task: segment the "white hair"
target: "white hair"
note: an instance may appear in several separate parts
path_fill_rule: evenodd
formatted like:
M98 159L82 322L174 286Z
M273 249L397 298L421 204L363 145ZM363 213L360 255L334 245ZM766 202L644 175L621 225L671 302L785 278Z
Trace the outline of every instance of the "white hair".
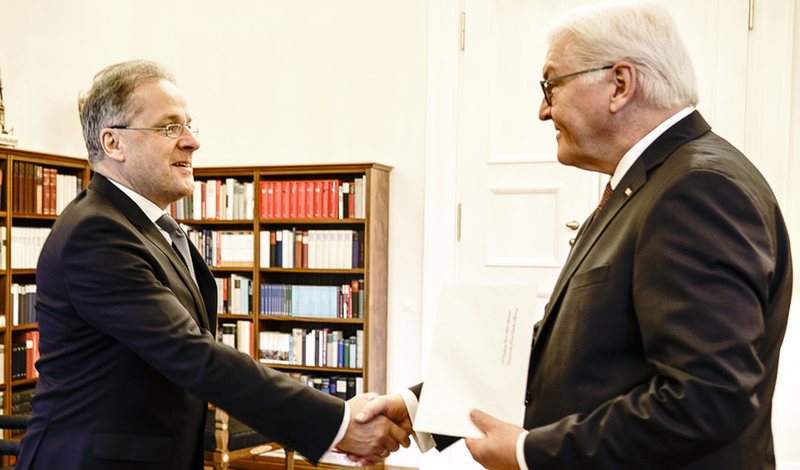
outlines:
M620 1L600 3L570 10L557 20L546 35L551 46L563 38L567 38L563 59L578 70L611 64L624 60L632 63L637 71L639 87L644 102L657 107L667 109L681 106L696 105L698 101L697 81L692 60L681 38L671 15L662 4L651 1L640 2ZM583 78L589 82L598 80L601 75L589 73Z

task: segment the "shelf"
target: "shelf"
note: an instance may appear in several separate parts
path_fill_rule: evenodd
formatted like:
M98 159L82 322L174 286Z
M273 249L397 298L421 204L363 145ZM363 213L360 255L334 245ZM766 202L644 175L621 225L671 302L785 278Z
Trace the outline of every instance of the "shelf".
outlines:
M37 378L25 378L27 379L13 380L12 381L12 387L22 386L31 384L35 384L37 380Z
M313 317L300 317L284 315L279 316L277 315L259 315L259 320L269 321L286 322L313 323L347 324L361 325L364 324L364 319L360 318L353 318L349 319L339 318Z
M344 368L328 367L308 366L287 364L266 362L262 360L259 360L260 363L274 369L293 371L327 372L361 374L364 372L362 368Z
M319 274L364 274L365 272L364 268L348 269L319 269L297 268L258 268L261 272L284 273L296 273Z
M273 218L271 219L259 219L260 225L290 225L294 224L299 225L343 225L364 224L366 219L347 218L347 219L319 218L310 219L308 218Z
M28 269L12 269L11 272L12 275L35 275L36 271L36 269L30 268Z
M213 267L209 266L209 270L212 272L252 272L255 267L251 265L249 266L215 266Z
M250 219L230 220L204 219L200 220L194 219L177 219L177 223L178 222L185 225L197 225L222 226L227 225L236 226L247 225L251 226L254 224L254 220Z
M47 215L32 213L20 213L12 212L12 218L16 220L38 220L55 221L58 216L56 215Z
M24 324L12 326L12 331L16 332L19 331L26 331L35 330L39 327L37 323L30 323L28 324Z

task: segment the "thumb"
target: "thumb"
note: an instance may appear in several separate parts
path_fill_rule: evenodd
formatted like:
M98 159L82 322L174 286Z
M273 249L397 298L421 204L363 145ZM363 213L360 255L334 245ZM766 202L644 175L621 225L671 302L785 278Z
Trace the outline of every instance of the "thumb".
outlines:
M385 400L378 398L369 401L360 411L356 416L356 422L360 424L367 423L377 416L385 414L388 408Z
M488 414L476 409L471 410L469 415L471 420L484 434L488 434L488 432L493 426L497 420L495 418Z

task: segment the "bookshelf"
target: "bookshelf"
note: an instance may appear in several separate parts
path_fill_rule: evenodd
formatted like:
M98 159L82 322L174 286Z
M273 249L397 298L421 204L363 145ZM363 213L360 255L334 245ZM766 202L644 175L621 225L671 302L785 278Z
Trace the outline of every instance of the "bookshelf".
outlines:
M334 386L342 399L362 391L385 393L386 383L388 200L390 167L374 163L354 164L195 168L195 194L170 206L171 214L186 227L190 237L204 256L218 282L218 329L221 340L253 356L269 367L288 373L296 379L331 393ZM282 468L282 459L261 458L260 464ZM225 201L236 201L233 208ZM240 286L234 292L236 279Z
M361 391L386 392L386 367L388 204L390 167L374 163L354 164L195 168L196 194L170 206L173 216L188 228L193 241L205 256L221 290L228 289L219 306L217 321L220 338L266 364L320 388L338 385L342 399ZM3 351L0 391L4 399L1 409L6 415L18 410L12 407L13 391L31 389L37 380L30 367L14 375L13 345L33 341L38 329L30 307L38 250L61 209L90 181L88 160L0 147L0 237L5 233L0 254L0 309L0 329ZM266 310L276 304L261 295L261 285L293 286L294 302L282 301L283 306L296 305L295 311ZM292 183L306 182L302 213L299 200L280 200L288 212L278 212L276 202L260 192L272 186L291 192ZM298 336L302 330L305 341L319 348L304 347L290 361L282 347L274 347L270 335ZM271 239L293 236L297 252L282 246L279 256ZM328 304L297 294L315 289L323 292ZM303 238L319 237L316 244L303 248ZM315 189L329 196L322 212L323 201ZM224 205L227 200L236 202L233 206ZM335 344L336 353L326 349Z
M29 413L29 402L37 375L33 366L37 351L38 333L33 306L35 295L35 269L39 250L50 228L65 205L75 197L88 183L90 173L87 159L83 159L0 147L0 288L0 328L2 352L0 379L1 410L4 414Z

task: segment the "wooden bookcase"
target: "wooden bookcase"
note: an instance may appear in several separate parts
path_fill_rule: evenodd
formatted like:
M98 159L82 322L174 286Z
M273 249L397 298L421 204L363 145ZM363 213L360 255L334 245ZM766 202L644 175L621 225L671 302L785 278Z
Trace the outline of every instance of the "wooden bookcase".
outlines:
M25 241L20 241L21 246L12 246L12 239L16 241L30 229L42 236L57 218L56 211L71 200L74 195L69 196L62 191L69 185L75 194L87 186L90 175L88 161L83 158L75 158L0 147L0 242L3 248L0 252L0 331L3 352L0 390L3 396L2 413L12 414L13 392L25 389L31 389L37 381L29 366L24 377L13 377L13 345L23 343L37 331L37 323L24 315L13 315L13 285L35 285L36 254L21 255L30 249ZM70 177L60 181L62 193L59 197L51 182L56 181L56 175ZM4 434L7 438L11 432L6 430ZM23 409L22 413L30 413L28 409Z
M363 391L386 393L386 380L388 213L389 181L390 167L373 163L360 164L302 165L243 167L207 167L194 169L196 185L217 181L226 185L226 192L232 181L252 184L253 204L251 217L194 218L186 216L196 202L185 201L181 209L172 209L177 220L192 230L253 232L253 259L246 265L210 268L215 277L242 276L252 281L251 309L241 314L218 313L218 329L228 322L251 322L252 338L250 352L257 360L265 346L259 339L263 332L288 332L294 329L319 329L342 330L346 336L363 330L363 363L361 367L339 367L268 363L264 365L295 375L302 374L318 377L358 378L363 381ZM261 242L260 232L290 230L297 233L309 230L341 230L358 232L363 251L360 266L351 268L261 267L261 254L270 250ZM287 217L273 212L270 217L263 217L265 197L261 195L262 184L279 182L333 180L348 182L365 177L363 217L312 217L297 215ZM307 316L273 315L261 314L267 305L259 292L262 284L320 285L331 286L346 284L363 279L363 318L322 318ZM282 460L261 457L259 466L282 468Z
M328 377L358 378L362 383L362 390L383 393L386 389L387 285L389 166L372 163L360 164L302 165L242 167L207 167L193 169L198 184L212 180L235 181L252 184L252 199L252 216L214 218L176 217L180 222L194 230L249 232L253 233L252 262L232 266L214 266L210 268L215 277L223 278L235 275L251 280L252 298L249 310L239 314L222 313L218 315L218 328L229 322L248 321L251 331L250 353L258 360L263 345L258 342L262 333L299 329L340 330L347 335L354 335L358 329L363 332L362 362L359 367L341 367L267 363L269 367L289 373ZM5 251L2 255L4 269L0 269L0 309L6 326L0 326L4 355L0 389L4 396L2 410L7 414L11 413L12 390L35 384L36 378L12 379L12 345L29 331L36 331L36 322L13 324L12 303L12 284L35 284L35 261L21 268L12 267L13 251L21 249L11 244L13 233L29 227L43 229L51 227L58 215L37 212L36 181L38 168L55 169L58 173L79 177L83 189L89 184L90 172L88 160L0 147L0 169L2 173L2 185L0 189L0 231L5 230ZM260 194L261 183L328 180L351 182L356 178L364 178L363 217L275 217L261 217L263 200ZM260 244L260 231L280 231L335 230L357 232L362 253L359 266L347 268L260 267L261 252L270 248ZM363 318L319 318L308 316L262 315L263 302L260 295L260 286L267 283L336 286L363 280Z

